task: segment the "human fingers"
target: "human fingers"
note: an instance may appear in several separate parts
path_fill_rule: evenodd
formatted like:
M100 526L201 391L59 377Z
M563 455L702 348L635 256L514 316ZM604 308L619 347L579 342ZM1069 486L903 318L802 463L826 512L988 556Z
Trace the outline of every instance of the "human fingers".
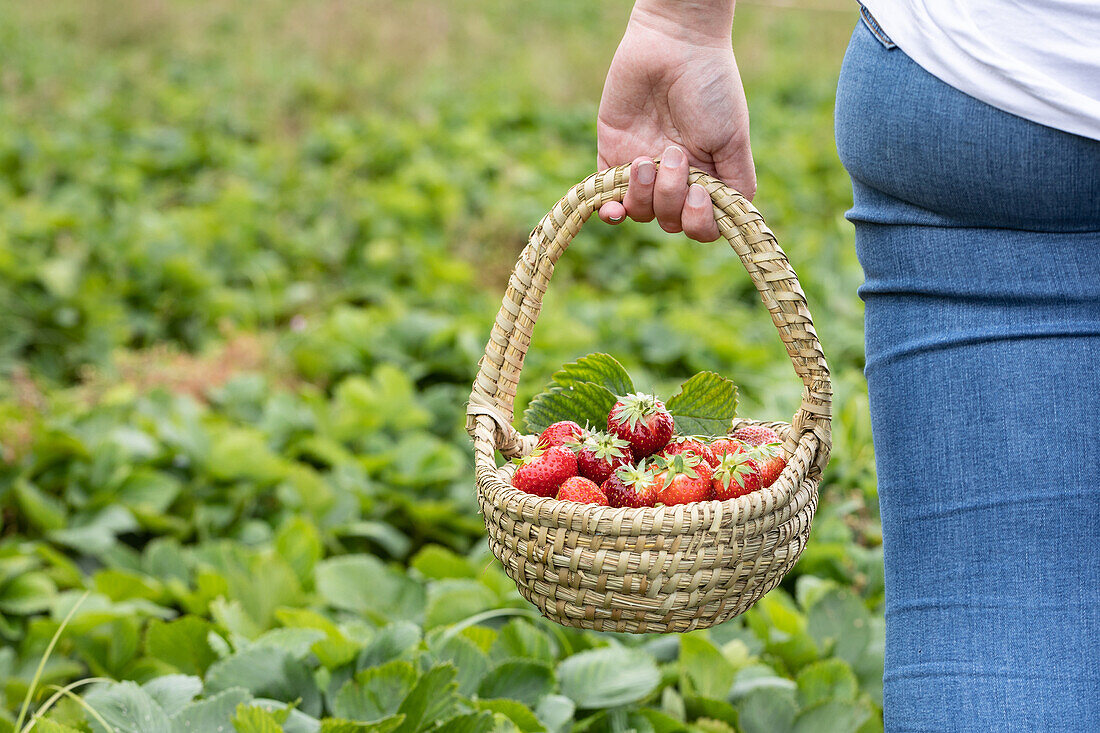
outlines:
M618 224L625 220L626 216L626 210L622 203L615 201L609 201L602 205L598 212L600 219L606 223L611 224Z
M629 184L623 203L626 212L633 220L641 222L649 222L654 218L653 201L653 192L657 171L656 167L651 158L640 157L632 161Z
M682 213L681 219L684 233L690 238L702 242L710 242L716 240L720 234L715 221L713 206L711 197L703 186L697 183L689 187Z
M674 233L682 231L681 217L687 193L687 186L689 168L686 155L682 149L674 145L665 149L656 177L653 194L653 211L661 227L667 232Z

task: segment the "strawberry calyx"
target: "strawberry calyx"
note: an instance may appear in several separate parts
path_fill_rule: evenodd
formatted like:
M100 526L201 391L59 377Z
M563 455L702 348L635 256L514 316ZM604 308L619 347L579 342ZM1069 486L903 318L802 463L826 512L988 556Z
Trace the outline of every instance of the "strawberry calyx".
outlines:
M630 443L610 433L599 431L593 431L585 440L567 444L577 452L581 449L589 449L595 458L601 460L608 460L624 458L627 454L625 449L629 449Z
M621 482L628 487L651 480L655 474L652 466L647 464L644 459L636 465L625 465L620 467L614 471L614 476Z
M712 467L717 464L717 458L710 444L711 439L703 436L682 436L674 435L659 454L664 456L680 453L694 454Z
M677 453L670 456L659 456L654 459L654 466L661 471L663 476L662 488L669 488L676 476L681 475L694 479L700 477L695 468L704 463L703 459L692 453Z
M621 423L625 422L631 430L635 429L641 419L659 412L658 406L660 402L656 396L643 393L634 393L622 397L612 410L610 416L612 420Z
M709 442L708 446L716 460L715 465L725 454L733 454L746 453L753 447L737 438L727 436L715 439Z
M782 455L782 444L778 442L771 442L758 445L751 448L749 453L761 458L774 458Z
M741 453L737 454L724 454L713 473L713 478L728 486L732 481L736 481L739 486L744 487L745 483L745 478L753 473L753 468L746 464L752 459L748 454Z
M512 458L510 462L515 465L522 466L528 465L534 461L537 458L545 453L546 449L542 447L537 447L526 455Z
M607 497L611 506L622 507L636 507L651 506L658 489L654 482L655 476L652 467L643 459L638 465L624 465L615 470L607 480L601 485L601 489Z
M704 446L713 439L712 437L700 435L675 435L670 439L669 444L670 445L686 443L697 443Z

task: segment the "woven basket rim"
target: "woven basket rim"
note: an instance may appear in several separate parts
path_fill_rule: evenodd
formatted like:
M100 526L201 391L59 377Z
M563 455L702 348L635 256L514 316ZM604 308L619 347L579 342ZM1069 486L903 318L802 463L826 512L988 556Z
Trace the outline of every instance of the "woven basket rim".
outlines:
M770 512L779 511L794 501L800 493L799 488L806 476L791 476L797 472L797 466L789 460L779 477L769 486L739 497L723 500L708 500L679 505L652 507L615 507L581 503L533 495L511 486L509 463L498 467L497 476L501 485L484 488L488 496L512 518L526 521L554 516L559 505L568 505L571 509L569 518L559 523L539 522L543 526L566 526L579 512L591 522L606 518L621 517L624 523L635 527L647 519L655 522L671 512L699 513L703 515L694 525L704 525L715 520L724 523L755 519L768 512L753 512L754 498L769 497L774 501L770 505ZM756 425L782 429L784 433L790 429L789 423L757 421L738 418L735 426ZM797 445L807 447L812 456L817 454L817 437L812 433L804 433ZM522 436L534 441L538 436ZM682 533L686 534L699 530L688 529Z

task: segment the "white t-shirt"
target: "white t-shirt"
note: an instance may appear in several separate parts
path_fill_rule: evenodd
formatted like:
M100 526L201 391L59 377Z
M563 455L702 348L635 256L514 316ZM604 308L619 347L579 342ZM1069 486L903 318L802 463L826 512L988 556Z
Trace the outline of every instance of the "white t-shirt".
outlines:
M867 8L890 39L921 67L952 86L995 107L1048 126L1100 140L1100 0L863 0Z

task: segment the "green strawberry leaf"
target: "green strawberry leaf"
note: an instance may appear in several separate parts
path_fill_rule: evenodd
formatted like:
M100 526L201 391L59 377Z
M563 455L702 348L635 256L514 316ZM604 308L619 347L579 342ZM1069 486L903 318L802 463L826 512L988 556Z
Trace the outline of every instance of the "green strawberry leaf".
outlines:
M734 665L725 658L720 650L701 634L687 634L681 637L680 658L681 675L690 678L690 686L681 683L681 689L687 688L704 697L724 700L732 687L736 672Z
M18 478L14 483L14 496L27 522L41 530L56 530L63 529L67 522L67 512L63 503L44 493L24 478Z
M738 721L741 729L746 733L773 733L777 731L790 731L797 713L797 706L795 702L793 692L758 689L747 695L738 702ZM825 730L855 730L857 726L850 728L838 728L826 727Z
M685 729L685 725L682 719L674 717L661 711L650 708L644 708L630 714L629 720L631 727L637 730L652 729L654 733L679 733ZM703 718L694 720L694 729L706 733L734 733L735 728L720 720Z
M456 623L466 618L493 608L497 601L496 596L490 589L475 580L455 578L435 581L429 587L428 601L425 613L424 628L429 629Z
M316 588L321 598L336 608L355 613L375 614L386 619L406 619L418 617L423 612L426 596L423 586L403 573L393 569L372 555L347 555L326 560L317 564L315 571Z
M796 678L798 703L804 708L828 700L836 700L844 702L853 702L858 694L858 681L850 666L843 659L833 658L815 662L802 669Z
M332 703L333 713L342 718L369 721L379 720L397 713L402 702L415 685L417 676L416 671L410 663L402 661L395 661L359 672L353 680L348 680L340 689Z
M49 609L57 595L57 586L46 572L30 572L18 576L6 583L0 591L0 612L12 615L28 615L41 612Z
M832 648L833 655L852 664L856 663L871 640L871 617L865 605L857 596L845 589L837 589L826 594L815 602L807 611L808 619L807 630L821 649Z
M128 682L105 684L94 689L85 696L85 700L90 707L96 710L104 721L112 727L113 731L106 732L98 720L92 720L91 727L97 733L142 733L146 731L167 731L170 727L170 721L164 711L151 696L134 682Z
M416 553L410 562L411 567L419 571L427 578L436 580L448 578L476 578L476 571L472 564L464 557L445 547L435 544L425 546Z
M575 703L569 698L562 695L546 695L538 703L535 713L540 721L550 733L558 733L564 730L573 719L576 708Z
M560 370L554 373L550 387L563 387L584 383L593 383L605 388L618 397L633 393L635 389L632 380L624 367L610 355L603 353L592 353L580 358L575 362L565 364Z
M478 686L490 668L490 662L485 653L471 640L463 636L453 636L441 642L438 637L428 644L433 661L444 663L449 662L454 665L457 673L456 678L458 693L468 697L476 693Z
M573 700L579 708L612 708L645 699L661 683L661 674L652 657L639 650L616 647L605 647L586 651L568 657L558 665L562 693Z
M551 664L556 661L558 654L557 642L548 634L525 620L513 619L499 629L499 635L490 649L490 657L498 663L518 658L530 659Z
M398 714L378 721L370 722L351 721L342 719L330 718L321 721L320 733L389 733L401 725L404 720L404 715Z
M673 416L676 433L683 435L698 435L717 436L726 435L736 414L737 400L737 389L733 382L715 373L704 371L693 376L682 384L680 392L666 402L666 407Z
M506 698L520 702L533 708L543 696L553 692L556 681L554 672L549 664L525 659L514 659L499 664L484 677L479 685L478 696L483 699Z
M32 730L36 733L81 733L76 729L52 720L44 719L39 719L35 724Z
M824 730L857 730L871 717L871 711L865 702L834 700L827 700L808 707L798 714L792 729L792 733L807 733Z
M534 398L524 412L524 417L528 431L533 434L540 434L551 424L565 420L572 420L583 426L587 424L601 429L606 424L608 415L617 398L614 393L605 387L591 382L580 382L572 385L553 387Z
M226 722L241 703L251 700L251 694L239 687L234 687L222 692L185 705L171 720L171 733L191 733L204 730L216 730L220 726L224 728Z
M683 699L686 714L689 719L709 719L723 722L736 730L741 730L739 723L739 712L726 700L718 700L704 697L693 694L685 694Z
M546 729L529 707L523 703L516 700L505 698L496 698L494 699L479 699L475 703L480 710L501 714L511 720L522 733L542 733Z
M582 425L588 424L601 429L606 423L606 419L618 396L633 393L635 389L632 380L623 366L608 354L592 353L565 365L553 375L545 390L533 399L524 414L527 430L532 433L540 433L552 423L564 420L572 420Z
M254 695L266 697L285 702L301 700L301 709L308 714L315 715L321 712L321 695L311 674L305 663L283 650L271 647L253 646L238 652L211 665L206 676L206 689L208 693L217 692L235 687L243 687Z
M242 704L237 708L232 724L237 733L282 733L283 729L278 719L274 714L259 707Z
M359 653L356 665L358 669L376 666L397 659L412 661L417 655L416 649L421 642L422 630L418 625L407 621L397 621L379 629L367 646Z
M146 651L152 657L173 666L181 672L195 676L203 676L210 665L217 661L218 657L208 641L209 635L213 630L212 624L196 616L185 616L173 621L165 622L154 619L150 624L146 633Z
M458 702L456 693L457 685L455 681L457 671L452 664L442 664L434 667L423 675L401 703L398 712L406 717L400 728L395 729L399 733L417 733L426 728L433 727L436 722L449 718Z
M179 675L166 675L160 677L156 677L142 685L142 689L162 708L169 717L173 716L185 707L202 691L203 683L201 679L195 676Z
M435 729L435 733L488 733L494 729L494 715L490 712L484 711L475 713L468 713L451 718Z

